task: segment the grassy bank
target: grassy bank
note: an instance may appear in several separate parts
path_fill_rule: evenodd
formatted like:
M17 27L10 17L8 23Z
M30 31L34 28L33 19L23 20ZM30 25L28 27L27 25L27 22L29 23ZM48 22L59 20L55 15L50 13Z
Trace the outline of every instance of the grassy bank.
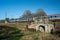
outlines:
M10 37L5 39L4 40L60 40L60 37L56 36L58 35L54 35L49 33L44 33L37 31L30 31L26 30L25 25L27 24L4 24L10 27L6 29L5 27L5 30L1 30L0 28L0 34L2 31L6 31L2 33L5 33L3 36ZM12 27L14 28L9 28ZM1 38L1 33L0 36ZM2 40L4 39L0 39L1 40ZM21 31L20 32L20 30L21 30ZM7 35L8 36L6 36L6 35Z

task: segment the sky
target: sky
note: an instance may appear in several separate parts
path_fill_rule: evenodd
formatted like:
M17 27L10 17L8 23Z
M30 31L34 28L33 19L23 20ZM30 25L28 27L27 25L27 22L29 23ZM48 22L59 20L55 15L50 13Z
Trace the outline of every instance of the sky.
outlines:
M25 11L26 10L30 10L32 14L33 13L34 13L38 10L36 9L40 9L40 8L44 10L46 14L50 15L51 14L60 14L60 0L0 0L0 19L5 19L5 17L10 18L17 18L21 17L21 14L22 16ZM7 15L6 16L6 14L7 14Z

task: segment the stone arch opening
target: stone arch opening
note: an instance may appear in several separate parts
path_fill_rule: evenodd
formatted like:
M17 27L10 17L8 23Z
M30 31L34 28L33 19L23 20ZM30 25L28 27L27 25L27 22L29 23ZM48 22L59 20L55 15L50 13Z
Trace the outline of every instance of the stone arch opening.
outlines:
M51 29L51 32L49 33L53 34L54 33L54 29Z
M45 26L41 25L37 28L39 28L39 31L44 32L45 32Z

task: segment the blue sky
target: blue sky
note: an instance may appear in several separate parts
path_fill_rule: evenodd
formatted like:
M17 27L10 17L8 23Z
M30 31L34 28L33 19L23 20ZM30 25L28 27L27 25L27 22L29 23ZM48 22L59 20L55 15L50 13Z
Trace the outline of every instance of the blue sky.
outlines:
M0 19L4 19L5 17L5 13L7 13L7 17L10 18L19 18L22 14L23 16L23 14L25 10L29 10L33 13L37 11L37 9L41 8L42 9L48 14L57 14L58 13L59 15L60 11L60 0L0 0Z

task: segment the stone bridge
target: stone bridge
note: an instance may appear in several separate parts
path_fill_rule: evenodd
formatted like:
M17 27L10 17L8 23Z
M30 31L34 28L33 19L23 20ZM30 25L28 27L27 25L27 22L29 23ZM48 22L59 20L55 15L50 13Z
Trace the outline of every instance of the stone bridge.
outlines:
M27 28L32 28L37 30L35 31L45 32L50 33L54 28L55 27L51 24L33 24L31 25Z
M38 24L36 27L36 31L38 31L38 30L42 32L47 32L50 33L53 29L54 31L54 26L51 24Z

